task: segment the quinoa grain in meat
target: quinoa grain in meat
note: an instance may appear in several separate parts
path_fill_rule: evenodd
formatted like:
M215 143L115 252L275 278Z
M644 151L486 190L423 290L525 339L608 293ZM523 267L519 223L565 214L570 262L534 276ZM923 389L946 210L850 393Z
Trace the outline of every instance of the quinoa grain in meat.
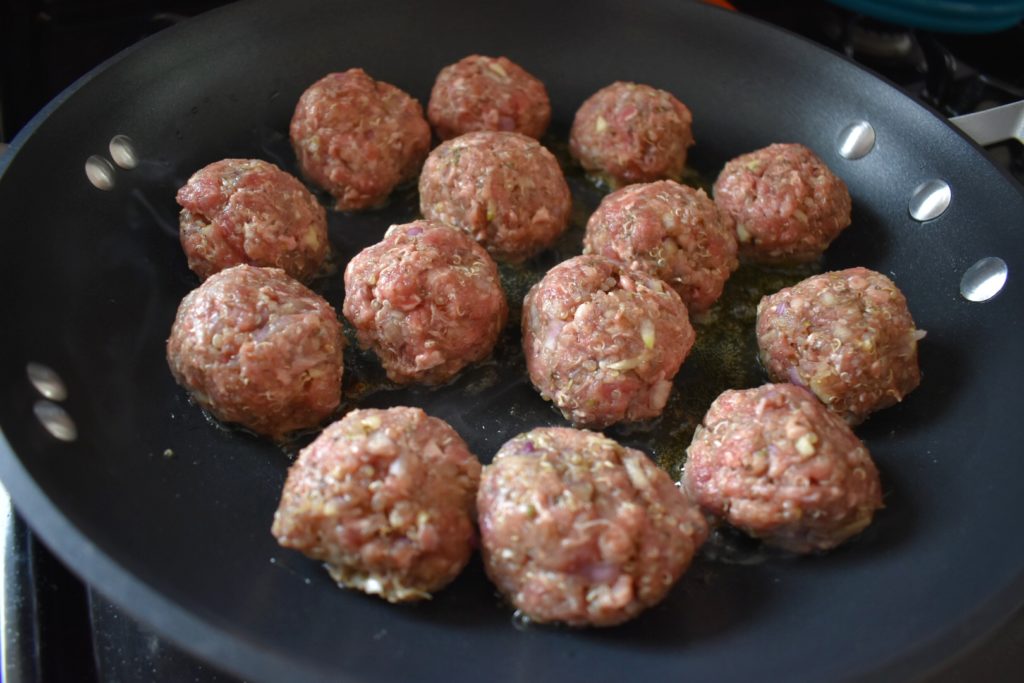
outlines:
M584 255L567 260L550 270L528 293L524 301L522 322L524 351L530 379L545 399L553 401L566 418L576 424L600 428L622 421L635 421L659 416L670 396L672 381L696 339L686 309L677 293L657 278L602 256Z
M806 389L790 384L770 384L755 389L726 391L715 400L689 446L682 479L683 486L703 509L767 543L799 554L833 548L864 529L882 505L878 472L867 450L843 420L828 411Z
M470 55L451 65L444 67L438 75L432 90L427 110L429 120L440 139L446 140L468 132L483 130L516 132L539 139L547 129L551 116L551 108L547 92L542 82L507 58Z
M177 193L177 201L180 206L180 239L191 269L203 279L226 268L240 264L279 267L300 281L309 281L318 271L329 251L325 211L301 182L272 163L255 159L223 159L198 170Z
M420 205L424 217L447 224L470 234L498 260L520 261L535 255L552 244L567 229L571 208L570 191L555 157L536 140L517 133L481 131L467 134L445 142L432 151L425 164L419 181Z
M627 186L606 196L588 221L584 243L586 253L598 254L619 260L662 279L677 291L691 314L704 312L718 299L728 278L738 265L733 221L729 215L721 211L704 192L669 180Z
M343 72L329 74L309 87L299 99L290 126L290 136L300 169L305 177L334 196L338 210L361 210L381 204L397 185L415 178L430 148L430 129L420 104L406 93L391 84L375 80L361 69L356 68Z
M241 425L257 433L281 440L294 430L316 426L339 406L341 392L343 341L342 328L330 304L279 269L238 265L213 275L182 300L167 345L167 361L177 382L189 391L195 401L220 420Z
M892 281L880 273L859 267L814 276L762 299L758 306L756 329L762 364L774 381L788 381L808 387L828 408L852 424L858 424L871 413L899 402L920 383L916 343L925 333L916 329L904 296Z
M507 319L508 307L495 264L486 251L465 233L431 221L421 220L409 224L392 226L381 242L362 251L351 260L345 270L345 299L343 312L356 329L360 344L375 351L391 380L399 383L416 382L435 384L445 382L466 366L482 359L490 354Z
M692 118L690 110L670 93L646 85L627 82L616 82L600 90L585 101L576 113L570 133L570 152L586 171L603 179L613 188L632 183L649 182L661 179L679 179L685 166L688 148L695 143L691 130Z
M342 586L377 595L393 603L427 598L451 582L467 563L475 545L474 507L481 466L459 435L447 423L416 408L398 408L354 410L330 426L299 455L289 472L271 530L279 543L325 563L332 578Z
M488 576L517 609L536 622L562 622L575 626L607 626L624 622L662 600L685 570L707 535L707 525L700 511L646 455L594 432L563 428L538 428L516 437L504 444L483 472L477 501L483 559Z
M732 215L735 221L741 259L754 262L777 263L797 263L815 260L851 221L851 198L844 182L832 173L822 160L806 147L798 144L773 144L763 149L740 156L727 163L714 184L714 198L719 207Z

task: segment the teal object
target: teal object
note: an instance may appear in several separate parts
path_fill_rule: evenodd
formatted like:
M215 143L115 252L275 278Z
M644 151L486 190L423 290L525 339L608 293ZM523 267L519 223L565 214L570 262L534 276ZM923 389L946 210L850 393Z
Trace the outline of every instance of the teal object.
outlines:
M972 2L955 0L831 0L834 4L871 17L894 23L934 31L956 33L991 33L1011 28L1024 18L1024 0L976 0Z

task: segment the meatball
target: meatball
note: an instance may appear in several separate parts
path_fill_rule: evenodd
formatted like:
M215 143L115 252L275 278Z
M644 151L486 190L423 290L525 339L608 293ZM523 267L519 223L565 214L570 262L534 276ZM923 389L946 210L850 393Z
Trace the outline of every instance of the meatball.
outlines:
M864 420L870 413L897 403L920 383L916 343L926 334L916 329L903 295L892 281L880 273L859 267L814 276L762 299L758 304L756 330L762 364L774 381L788 381L808 387L830 409L854 425Z
M585 255L572 258L554 267L526 294L522 315L523 343L529 377L544 398L553 401L567 419L576 424L600 428L622 421L635 421L659 416L669 398L673 380L696 338L685 307L677 293L657 278L641 271L631 271L623 263L600 256Z
M668 180L627 186L605 197L588 221L584 243L586 253L594 253L623 261L633 267L660 277L677 291L691 314L704 312L718 299L729 276L738 266L734 225L730 216L719 210L705 192Z
M325 300L288 276L283 270L242 265L218 272L186 296L180 304L167 345L168 364L177 382L190 392L194 400L220 420L241 425L257 433L281 440L291 431L316 426L339 406L342 380L343 332L334 310Z
M460 436L447 423L416 408L398 408L354 410L328 428L299 455L289 472L271 530L279 544L326 563L327 571L338 584L379 596L393 603L427 598L454 580L469 560L476 541L473 519L481 466Z
M180 206L180 239L191 270L204 279L226 268L240 264L278 267L300 281L309 281L318 271L329 251L325 211L301 182L272 163L255 159L226 159L211 164L196 172L177 193L177 201Z
M442 222L469 233L497 259L516 262L531 257L551 245L567 229L571 208L570 191L555 157L536 140L517 133L482 131L467 134L443 143L432 152L425 163L419 184L420 206L424 217Z
M684 169L688 148L694 144L691 128L692 118L690 110L670 93L647 85L625 82L616 82L600 90L585 101L577 112L570 133L570 152L586 171L603 179L613 188L628 184L663 179L679 179Z
M311 181L333 195L338 210L360 210L381 204L397 185L415 178L430 148L430 129L420 104L406 93L393 85L373 79L361 69L351 69L345 72L329 74L309 87L299 99L290 126L290 137L302 173Z
M362 251L350 261L345 271L346 296L343 311L356 330L360 346L374 349L391 380L400 383L417 382L436 384L445 382L466 366L490 355L508 316L508 307L495 264L486 251L465 233L431 221L421 220L409 224L392 226L381 242Z
M662 600L684 571L707 535L707 525L699 510L643 452L624 447L599 433L565 428L539 428L516 437L504 444L483 472L477 501L483 559L488 576L517 609L536 622L562 622L576 626L609 626L628 620Z
M714 197L719 207L732 215L735 220L741 259L752 262L775 263L797 263L815 260L851 221L851 199L844 182L832 173L822 160L806 147L798 144L774 144L763 149L735 158L727 163L715 182Z
M544 84L508 58L471 55L441 70L432 89L427 111L429 120L440 139L446 140L468 132L484 130L517 132L538 139L545 133L551 118L551 106Z
M867 449L842 419L826 410L806 389L790 384L770 384L754 389L725 391L713 403L689 446L682 478L683 486L703 509L764 542L799 554L833 548L870 525L875 510L882 508L879 475Z

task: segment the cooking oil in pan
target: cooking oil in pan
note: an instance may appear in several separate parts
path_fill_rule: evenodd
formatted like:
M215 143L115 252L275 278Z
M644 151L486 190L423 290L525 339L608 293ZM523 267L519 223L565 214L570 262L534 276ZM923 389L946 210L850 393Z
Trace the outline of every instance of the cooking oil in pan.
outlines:
M757 386L767 381L759 365L755 331L756 308L761 297L796 283L820 270L817 264L783 267L746 264L738 269L727 282L721 298L710 310L692 319L696 334L695 344L675 381L674 390L661 416L655 420L637 425L612 427L608 434L626 444L647 451L674 479L678 480L694 430L715 398L725 390Z

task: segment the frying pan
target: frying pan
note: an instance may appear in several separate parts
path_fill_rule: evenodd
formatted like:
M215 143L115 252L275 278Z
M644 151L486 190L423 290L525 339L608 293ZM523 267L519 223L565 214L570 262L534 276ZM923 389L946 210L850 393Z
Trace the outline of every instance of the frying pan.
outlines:
M1024 600L1024 550L1018 525L1024 468L1019 393L1022 371L1022 193L951 125L861 69L791 35L716 9L673 1L464 3L338 2L238 3L160 34L91 73L42 111L5 152L0 186L3 324L0 359L0 474L18 509L47 544L83 579L196 655L252 680L600 680L633 674L659 680L892 680L923 674L998 624ZM929 331L921 346L922 386L901 404L872 417L860 430L883 475L886 508L862 537L830 554L811 558L701 558L664 603L622 628L588 631L515 625L476 564L431 602L402 608L335 587L317 564L276 546L268 529L289 461L280 447L209 423L173 382L163 360L164 344L178 301L195 283L177 244L174 190L197 168L221 157L260 156L295 170L285 134L299 92L326 72L358 66L425 101L438 68L472 52L507 55L544 80L552 97L556 136L563 138L581 100L615 79L632 79L669 89L693 109L697 142L688 165L712 179L728 158L775 141L800 141L815 149L850 186L856 223L829 248L823 269L863 264L890 275L906 294L918 326ZM529 427L560 422L522 378L500 377L500 362L439 390L376 391L354 401L363 405L414 404L450 421L485 462L504 440ZM331 238L342 259L379 238L388 223L412 218L414 202L399 199L377 213L331 216ZM980 304L960 296L961 278L984 257L1001 257L1010 272L1003 292ZM949 208L933 220L916 221L907 210L916 189L932 179L951 187ZM859 121L871 124L877 139L868 155L850 161L839 154L842 130ZM88 157L110 158L109 143L118 134L130 137L136 163L93 165L94 186L83 171ZM684 372L680 392L709 391L697 367ZM67 390L64 398L52 380L29 363L51 368ZM594 204L593 192L577 181L577 202ZM337 276L322 287L338 307Z

